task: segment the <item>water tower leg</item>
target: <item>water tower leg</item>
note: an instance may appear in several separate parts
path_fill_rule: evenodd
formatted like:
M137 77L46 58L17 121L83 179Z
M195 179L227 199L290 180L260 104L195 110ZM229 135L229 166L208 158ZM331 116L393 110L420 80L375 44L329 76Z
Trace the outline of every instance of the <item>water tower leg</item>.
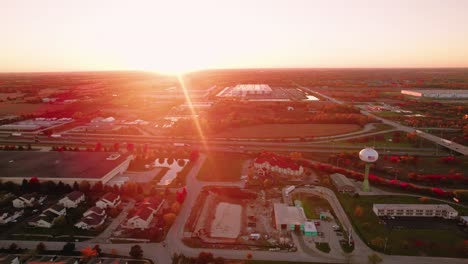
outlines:
M365 165L365 171L363 185L363 191L365 192L369 192L370 190L369 179L368 181L369 173L370 165L371 164L367 163Z

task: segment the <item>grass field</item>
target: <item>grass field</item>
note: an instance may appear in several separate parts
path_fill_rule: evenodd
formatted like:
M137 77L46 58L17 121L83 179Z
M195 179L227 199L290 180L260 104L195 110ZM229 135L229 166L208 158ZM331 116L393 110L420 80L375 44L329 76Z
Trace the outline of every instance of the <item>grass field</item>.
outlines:
M235 153L211 153L201 168L197 177L199 180L208 181L239 181L240 179L242 167L243 163L248 159L247 155Z
M296 200L300 200L306 216L309 219L319 219L320 217L320 212L325 211L329 211L333 214L333 211L328 201L317 196L315 196L308 194L307 194L298 193L293 195L293 201Z
M340 194L338 197L344 209L350 218L353 225L364 241L368 243L377 238L383 239L388 238L386 253L398 255L421 255L434 256L457 257L465 256L458 250L467 238L467 235L461 231L456 230L428 229L389 229L384 225L379 223L379 218L372 212L372 205L375 203L399 203L404 204L413 203L417 204L421 203L417 197L397 196L368 196L356 198L350 198L349 196ZM363 214L359 217L355 216L354 211L357 206L363 207ZM454 208L458 210L460 215L466 215L468 210L453 206ZM439 203L441 202L429 200L427 203Z
M17 115L33 113L41 113L49 111L52 112L61 110L67 107L67 105L63 105L43 104L33 104L23 103L15 104L7 103L3 103L1 104L0 105L0 115Z
M258 125L236 128L214 135L217 137L251 137L260 138L293 137L310 137L327 136L343 134L357 131L361 129L360 126L352 124L261 124L263 125Z

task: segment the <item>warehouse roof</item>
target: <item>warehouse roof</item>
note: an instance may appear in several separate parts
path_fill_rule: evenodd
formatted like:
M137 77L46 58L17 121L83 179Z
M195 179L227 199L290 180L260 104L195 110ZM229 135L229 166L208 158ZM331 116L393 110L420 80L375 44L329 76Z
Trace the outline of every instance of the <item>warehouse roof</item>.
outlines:
M303 209L302 207L288 206L285 204L280 203L276 203L274 204L274 208L275 218L276 224L290 224L299 225L303 224L306 220L305 214Z
M100 178L104 176L127 159L130 154L121 154L120 157L114 160L106 160L113 153L105 152L36 152L14 151L0 152L0 178L18 177L23 178L29 178L33 177L42 178Z

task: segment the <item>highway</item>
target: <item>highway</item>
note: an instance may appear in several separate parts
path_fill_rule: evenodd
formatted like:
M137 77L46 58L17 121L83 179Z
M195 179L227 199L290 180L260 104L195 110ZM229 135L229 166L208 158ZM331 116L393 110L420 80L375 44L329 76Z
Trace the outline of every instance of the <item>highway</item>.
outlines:
M280 143L270 142L240 142L218 141L208 141L202 142L195 140L181 140L177 142L182 142L204 151L244 152L251 151L275 151L290 152L294 151L308 153L337 153L341 151L358 151L362 149L362 146L342 146L331 144L317 144L305 142L284 142ZM170 144L167 140L156 138L152 140L133 136L128 137L110 138L98 138L90 137L85 140L80 137L49 138L44 136L39 136L39 143L35 143L34 137L26 137L20 138L18 137L0 138L0 144L11 145L25 145L30 144L33 146L76 146L93 147L98 142L105 145L111 145L118 143L148 144L154 146L166 146ZM406 155L433 156L436 150L432 148L421 148L383 147L377 147L376 149L389 155Z
M445 139L435 136L431 134L420 131L420 133L417 133L418 136L425 139L447 148L453 151L464 155L468 155L468 147L454 142L449 141ZM361 113L365 115L376 119L381 121L385 124L392 126L402 131L407 132L415 132L418 128L409 127L393 121L377 116L371 113L366 110L361 106ZM298 85L301 88L307 91L318 95L332 102L339 104L344 104L344 102L338 100L313 90L309 88Z

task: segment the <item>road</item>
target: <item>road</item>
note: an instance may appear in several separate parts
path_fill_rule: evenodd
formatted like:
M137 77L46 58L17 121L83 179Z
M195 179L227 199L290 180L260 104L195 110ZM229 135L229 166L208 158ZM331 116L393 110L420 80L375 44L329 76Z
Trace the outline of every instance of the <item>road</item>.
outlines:
M468 155L468 147L454 142L448 141L442 138L421 131L421 133L418 133L418 136L425 139L447 148L451 150L464 155ZM407 132L413 132L419 128L409 127L393 121L377 116L371 113L366 110L361 106L361 113L363 114L381 121L385 124L392 126L402 131ZM338 104L345 104L341 101L313 90L309 88L298 85L301 88L307 91L318 95L328 100Z
M140 243L144 252L144 256L153 260L157 263L164 264L171 263L171 256L175 253L181 253L187 256L196 256L202 251L206 251L207 249L190 248L182 242L184 227L191 210L195 203L198 195L203 187L218 184L216 183L199 181L196 177L203 163L206 159L206 155L201 155L187 176L187 197L175 222L169 231L165 240L166 247L161 243ZM248 253L253 253L253 259L260 260L275 260L303 262L339 263L344 261L344 256L326 256L303 251L299 246L299 252L276 252L243 250L211 249L207 250L215 255L230 259L244 259ZM384 259L384 263L391 263L398 264L402 263L427 264L451 263L458 264L466 263L466 259L442 258L399 256L391 256L379 254ZM352 229L352 225L334 193L329 189L321 187L315 187L313 192L327 199L332 207L343 226ZM352 263L367 263L367 256L372 252L359 237L355 234L354 239L356 247L351 257ZM126 256L131 248L135 243L121 244L99 243L104 252L114 252ZM13 242L22 248L27 248L34 249L40 241L22 241L0 240L0 247L6 248ZM48 242L44 242L47 249L55 249L59 250L63 248L64 242ZM88 246L93 246L94 243L87 241L75 243L78 250ZM241 186L240 182L224 183L222 185L232 185ZM353 229L352 233L357 234ZM295 241L298 242L296 237Z
M341 150L360 150L363 146L339 146L332 144L322 144L330 141L320 141L319 144L311 142L235 142L225 143L223 142L211 141L206 143L195 142L191 142L191 147L197 147L204 151L240 152L247 151L260 151L264 150L269 151L292 151L318 153L335 153ZM59 139L45 139L40 142L39 146L47 145L64 146L62 145L83 146L94 146L96 141L105 144L112 144L116 142L122 143L122 139L103 139L89 138L87 143L83 143L79 140L71 138L63 138ZM387 147L375 148L384 151L390 155L403 155L434 156L436 149L428 148L423 148ZM7 138L0 138L0 144L21 145L30 144L34 147L38 146L29 139ZM145 140L135 140L137 141L125 140L127 142L156 145L166 145L168 144L157 141ZM361 137L364 135L358 135L345 138L347 139ZM381 132L371 133L377 134Z

